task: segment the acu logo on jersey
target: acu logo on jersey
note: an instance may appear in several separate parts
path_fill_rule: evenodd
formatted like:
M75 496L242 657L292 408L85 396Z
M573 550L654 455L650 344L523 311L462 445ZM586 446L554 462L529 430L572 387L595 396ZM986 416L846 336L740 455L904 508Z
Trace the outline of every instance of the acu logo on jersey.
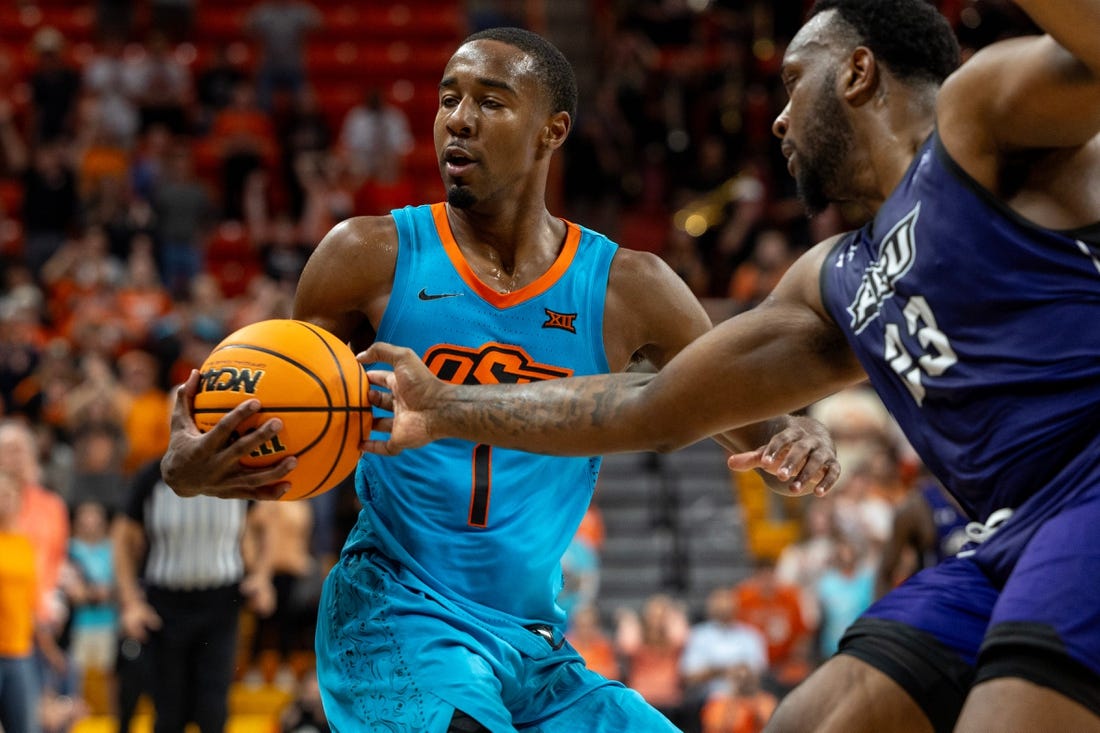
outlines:
M456 384L496 384L525 383L572 376L573 370L535 362L526 351L519 347L489 342L478 349L474 349L453 345L440 345L432 348L424 355L424 362L438 378Z
M852 316L851 323L854 333L858 334L878 316L882 303L894 294L895 285L910 269L915 259L915 229L920 209L919 201L915 208L906 215L886 236L881 245L878 259L867 267L854 300L847 310Z
M254 370L246 368L227 367L211 368L200 375L199 391L243 391L247 394L255 394L258 383L265 373L262 369Z

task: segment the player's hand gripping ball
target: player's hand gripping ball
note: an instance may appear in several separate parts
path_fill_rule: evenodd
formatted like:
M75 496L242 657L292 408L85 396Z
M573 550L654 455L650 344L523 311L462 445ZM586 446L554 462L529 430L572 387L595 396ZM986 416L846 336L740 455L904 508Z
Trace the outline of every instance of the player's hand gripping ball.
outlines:
M194 401L194 417L199 430L206 432L239 403L250 398L258 398L262 408L241 425L242 433L254 429L271 418L280 417L284 427L270 440L241 461L244 465L256 467L271 465L288 456L297 456L298 464L284 479L292 486L280 499L293 500L315 496L336 486L350 474L360 457L359 443L370 435L372 416L367 396L369 387L364 371L349 347L326 330L304 321L273 319L253 323L234 332L217 345L201 367L199 389Z

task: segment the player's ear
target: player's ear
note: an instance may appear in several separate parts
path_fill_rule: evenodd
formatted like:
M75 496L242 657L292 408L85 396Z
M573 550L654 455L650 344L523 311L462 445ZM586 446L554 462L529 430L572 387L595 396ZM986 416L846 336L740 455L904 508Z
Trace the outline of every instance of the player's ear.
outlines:
M882 83L881 70L873 53L870 49L864 46L859 46L849 55L841 76L844 85L842 93L847 101L854 106L861 106L875 97Z
M552 152L561 146L567 138L571 127L572 121L568 112L560 111L549 117L542 131L541 143L548 152Z

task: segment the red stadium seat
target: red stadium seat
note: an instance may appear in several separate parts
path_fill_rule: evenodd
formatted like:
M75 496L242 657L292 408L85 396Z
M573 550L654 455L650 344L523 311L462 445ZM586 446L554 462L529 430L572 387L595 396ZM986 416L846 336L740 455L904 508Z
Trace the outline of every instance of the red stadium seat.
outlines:
M227 43L235 41L247 40L247 35L245 29L245 19L249 9L218 3L203 4L201 12L196 13L194 35L206 44L219 43Z
M259 257L242 224L234 221L228 221L219 225L208 242L206 261L206 271L217 279L226 297L235 297L245 292L251 279L262 272L262 268Z
M366 65L358 45L348 41L334 43L327 41L314 43L307 46L306 63L310 78L314 83L319 85L329 80L353 80L360 77Z
M64 35L68 43L91 40L94 34L95 20L95 9L89 5L74 7L70 6L43 8L43 19L42 24L53 26Z

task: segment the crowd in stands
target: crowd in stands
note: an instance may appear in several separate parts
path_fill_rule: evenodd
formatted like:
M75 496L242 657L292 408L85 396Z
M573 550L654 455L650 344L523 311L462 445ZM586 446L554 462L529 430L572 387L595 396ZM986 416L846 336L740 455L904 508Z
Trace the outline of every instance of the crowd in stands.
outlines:
M324 103L313 82L310 49L323 42L332 16L301 0L243 2L237 43L201 44L197 0L98 3L85 38L75 39L45 21L37 2L20 0L11 16L25 34L0 33L0 532L5 590L26 580L20 532L33 544L37 592L17 620L0 619L0 658L34 647L34 671L46 680L37 713L46 731L67 731L87 710L89 672L108 678L138 651L120 630L111 521L130 501L131 482L167 447L170 390L230 331L259 319L289 316L296 279L313 248L329 228L345 218L441 197L433 166L415 168L429 122L401 105L409 90L366 82L341 108ZM846 226L843 210L806 220L769 128L785 99L776 74L784 43L794 33L807 3L797 0L755 4L720 1L593 3L599 66L564 153L560 195L565 215L632 247L656 251L723 317L763 299L799 251ZM937 556L924 531L894 532L899 509L915 507L915 527L931 517L956 531L959 525L869 395L856 390L816 409L835 434L847 477L828 500L804 499L793 512L804 534L772 555L754 558L755 572L738 585L713 589L703 610L658 591L640 609L599 607L599 551L604 532L595 509L567 558L570 638L595 668L632 686L685 730L727 733L758 731L778 700L834 649L842 629L879 593ZM308 658L318 583L356 509L353 492L340 489L312 502L263 507L252 512L287 541L272 559L278 611L257 620L238 676L283 684L295 694L281 721L285 731L324 725ZM943 2L966 42L979 46L998 31L967 17L978 3ZM453 46L472 25L455 27Z

